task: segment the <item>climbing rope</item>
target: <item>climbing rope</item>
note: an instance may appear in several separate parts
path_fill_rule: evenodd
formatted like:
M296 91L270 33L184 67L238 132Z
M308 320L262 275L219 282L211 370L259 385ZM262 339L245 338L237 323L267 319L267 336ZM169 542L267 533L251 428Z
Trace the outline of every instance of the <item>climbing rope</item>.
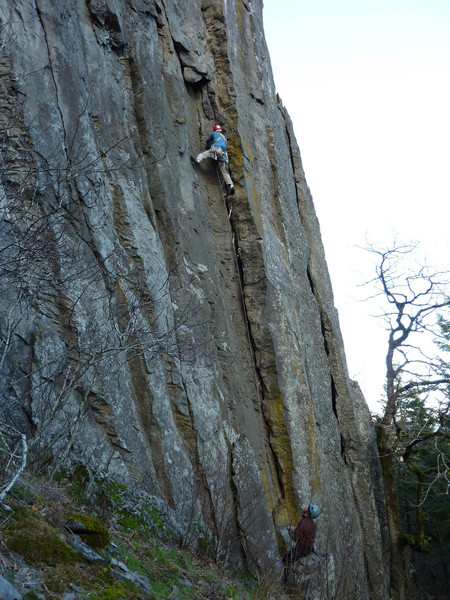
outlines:
M232 211L232 206L228 209L226 190L225 184L221 176L219 167L216 164L216 171L223 197L225 207L232 231L232 242L234 250L234 255L236 271L238 276L242 307L245 323L249 350L252 357L251 363L252 363L253 376L257 399L259 400L260 394L259 381L256 368L255 359L252 350L253 346L251 340L250 326L245 301L242 277L242 268L237 261L241 260L241 251L239 238L236 231L234 229L230 219Z

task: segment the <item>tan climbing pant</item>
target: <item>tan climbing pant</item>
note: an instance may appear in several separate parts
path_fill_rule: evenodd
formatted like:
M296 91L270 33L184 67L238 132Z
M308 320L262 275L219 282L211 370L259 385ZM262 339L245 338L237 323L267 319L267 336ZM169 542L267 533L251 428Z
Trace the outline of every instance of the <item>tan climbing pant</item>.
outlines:
M197 156L197 162L199 163L203 160L208 158L212 158L216 160L225 183L225 184L229 185L233 185L231 177L229 173L227 163L223 161L217 159L214 151L206 150L205 152L201 153Z

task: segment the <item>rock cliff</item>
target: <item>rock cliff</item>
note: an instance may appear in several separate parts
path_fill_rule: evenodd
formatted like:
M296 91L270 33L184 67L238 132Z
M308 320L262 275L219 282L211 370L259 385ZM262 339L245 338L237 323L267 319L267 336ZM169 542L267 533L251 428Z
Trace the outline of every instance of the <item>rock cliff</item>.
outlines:
M298 519L301 506L312 501L320 506L317 547L320 556L312 590L325 580L362 598L388 599L384 510L378 461L368 410L356 384L350 381L317 220L290 120L275 91L263 31L261 0L2 0L0 65L2 162L0 238L2 416L28 435L33 455L54 468L84 463L93 471L158 497L174 509L181 523L196 523L218 540L236 565L247 565L255 571L278 563L283 547L276 528ZM214 123L223 125L237 194L225 200L213 160L195 167L190 158L201 151Z

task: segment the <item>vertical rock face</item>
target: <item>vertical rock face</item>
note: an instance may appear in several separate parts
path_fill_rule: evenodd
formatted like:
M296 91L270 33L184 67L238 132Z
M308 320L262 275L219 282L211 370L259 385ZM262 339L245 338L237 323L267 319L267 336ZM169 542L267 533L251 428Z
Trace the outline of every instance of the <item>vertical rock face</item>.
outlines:
M228 549L235 564L266 569L280 559L276 528L297 519L302 505L313 501L322 508L318 528L319 571L333 586L351 590L355 597L388 598L383 501L375 444L364 399L349 378L318 225L289 118L275 93L262 25L262 1L244 0L2 0L1 90L2 184L1 193L2 415L28 434L36 451L58 465L82 461L91 469L160 497L187 521L195 519ZM213 161L195 167L189 158L202 150L214 122L221 123L229 143L230 166L237 191L231 202L224 199Z

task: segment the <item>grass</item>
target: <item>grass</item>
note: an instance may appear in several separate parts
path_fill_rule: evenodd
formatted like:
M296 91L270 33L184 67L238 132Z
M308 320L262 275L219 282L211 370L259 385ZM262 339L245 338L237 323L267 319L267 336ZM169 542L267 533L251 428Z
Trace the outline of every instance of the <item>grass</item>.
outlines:
M195 555L186 550L162 542L160 537L153 533L155 518L150 528L145 520L140 521L136 515L125 515L120 504L115 514L111 495L108 499L109 509L107 518L103 505L98 512L92 505L87 511L82 491L61 478L58 484L39 481L34 482L30 476L24 486L14 488L8 500L14 511L11 515L0 515L0 548L2 555L0 562L0 573L14 584L15 572L15 558L9 551L15 552L26 560L30 568L38 571L43 587L44 598L51 600L59 600L63 593L71 591L71 584L81 588L89 597L101 600L166 600L176 588L179 599L194 600L263 600L283 597L282 590L270 597L268 588L247 577L227 572L223 565L217 565L209 558ZM142 591L135 583L116 579L110 565L105 563L87 563L61 540L60 534L64 532L64 522L72 516L108 532L112 543L106 548L96 550L108 558L113 558L125 564L129 570L147 578L151 586L151 593Z

